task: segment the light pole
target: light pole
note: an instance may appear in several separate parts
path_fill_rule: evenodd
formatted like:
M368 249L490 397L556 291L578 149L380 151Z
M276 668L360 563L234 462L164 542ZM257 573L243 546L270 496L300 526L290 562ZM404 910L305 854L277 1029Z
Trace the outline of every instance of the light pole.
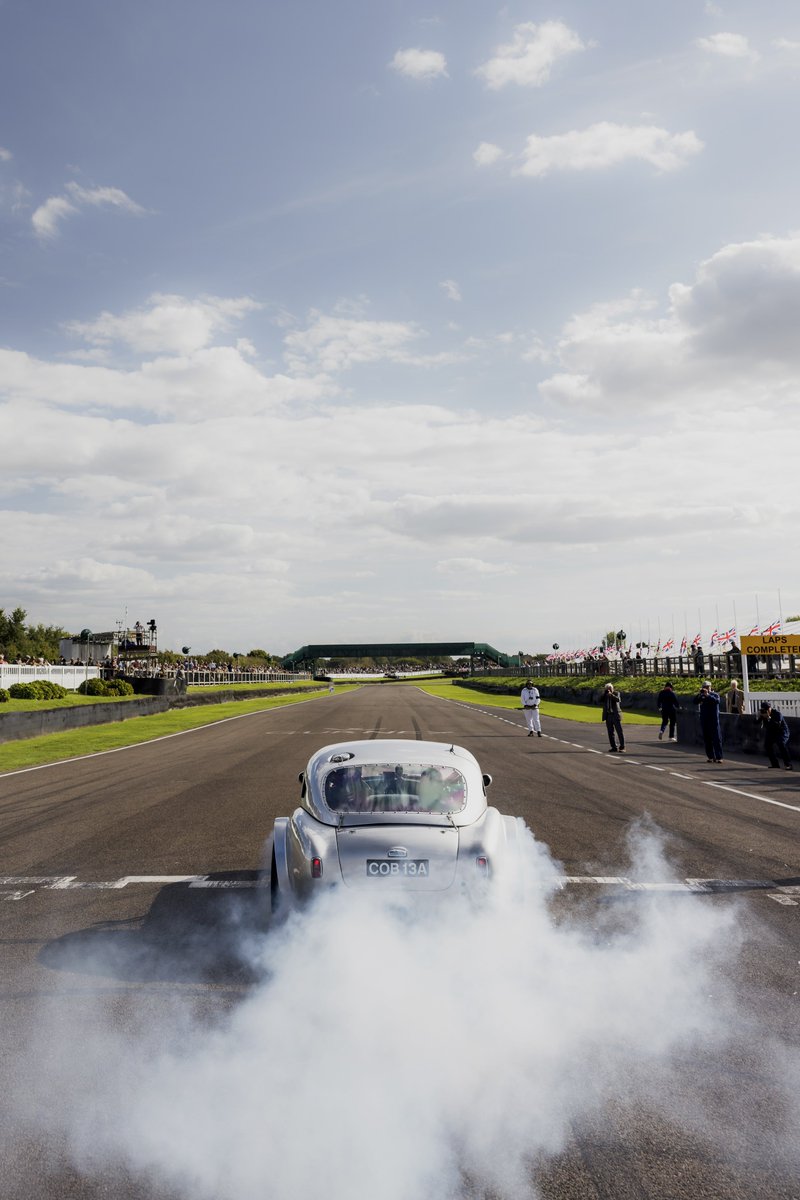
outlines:
M88 684L89 647L90 646L91 630L87 629L83 629L81 632L81 640L86 644L85 667L85 684ZM86 691L86 686L83 690Z

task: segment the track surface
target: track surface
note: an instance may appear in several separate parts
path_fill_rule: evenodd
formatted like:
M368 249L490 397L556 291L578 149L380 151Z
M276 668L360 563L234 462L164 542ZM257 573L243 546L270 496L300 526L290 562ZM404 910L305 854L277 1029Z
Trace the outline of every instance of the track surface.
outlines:
M67 1023L88 997L107 1007L107 1019L122 1031L135 1019L138 1004L176 995L211 1018L237 1003L252 984L246 970L225 952L231 943L227 909L232 896L253 898L263 843L274 817L292 812L298 791L297 773L318 746L347 739L397 736L457 742L471 749L494 778L490 801L502 811L522 816L560 864L567 884L556 900L561 912L589 920L592 907L635 895L658 881L631 877L625 837L634 822L646 816L664 832L678 885L712 906L737 896L756 935L731 969L737 991L763 1036L778 1037L798 1051L797 1010L800 987L800 777L743 758L716 766L695 752L657 741L653 727L629 727L626 756L608 755L604 728L545 719L542 739L525 737L521 715L440 700L409 685L371 685L358 691L240 718L123 751L0 777L0 928L3 1029L0 1090L8 1079L20 1091L18 1063L42 999L56 1006ZM754 1063L740 1062L710 1084L728 1123L739 1124L740 1143L715 1144L654 1117L606 1113L594 1128L577 1131L568 1150L536 1169L542 1195L556 1198L793 1198L800 1196L797 1169L747 1128L764 1128L764 1107L771 1104L771 1085ZM142 1200L173 1195L134 1175L76 1170L55 1137L45 1151L35 1135L22 1136L13 1118L5 1126L4 1200L74 1197Z

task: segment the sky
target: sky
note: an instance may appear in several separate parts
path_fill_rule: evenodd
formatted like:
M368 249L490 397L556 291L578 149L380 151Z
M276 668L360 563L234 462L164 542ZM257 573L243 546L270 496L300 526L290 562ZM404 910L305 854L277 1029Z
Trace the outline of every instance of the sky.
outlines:
M494 5L473 0L293 0L141 0L134 5L97 0L0 0L0 608L25 607L30 621L98 631L156 619L161 647L287 653L306 643L461 639L487 642L509 653L594 644L611 628L651 640L766 624L800 612L797 461L800 444L800 169L791 131L800 105L800 11L795 3L611 0Z

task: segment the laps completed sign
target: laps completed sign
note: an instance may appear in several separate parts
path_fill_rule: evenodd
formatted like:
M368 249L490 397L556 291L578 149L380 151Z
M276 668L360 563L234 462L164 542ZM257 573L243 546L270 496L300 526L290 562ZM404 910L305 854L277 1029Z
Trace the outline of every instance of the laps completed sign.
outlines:
M741 652L746 655L762 656L800 656L800 633L791 635L783 635L779 634L742 637L741 642Z

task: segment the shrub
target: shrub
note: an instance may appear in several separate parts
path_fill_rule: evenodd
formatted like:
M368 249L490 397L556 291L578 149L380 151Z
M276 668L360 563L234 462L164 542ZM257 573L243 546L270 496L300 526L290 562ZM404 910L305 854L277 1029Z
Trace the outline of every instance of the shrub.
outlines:
M90 696L103 696L107 694L107 686L104 680L97 678L84 680L77 689L80 694Z
M36 680L32 685L36 688L38 694L37 698L44 699L64 699L68 694L67 689L60 685L50 680Z
M106 682L106 694L110 695L127 696L135 694L135 690L132 684L128 681L122 678L118 678Z
M17 683L10 686L9 693L10 697L17 699L31 699L35 700L62 699L68 695L67 689L48 680L36 680L24 683Z
M18 699L34 700L40 698L34 681L27 683L17 683L10 686L9 693L11 698Z
M0 687L0 704L9 702L10 698L9 690Z

